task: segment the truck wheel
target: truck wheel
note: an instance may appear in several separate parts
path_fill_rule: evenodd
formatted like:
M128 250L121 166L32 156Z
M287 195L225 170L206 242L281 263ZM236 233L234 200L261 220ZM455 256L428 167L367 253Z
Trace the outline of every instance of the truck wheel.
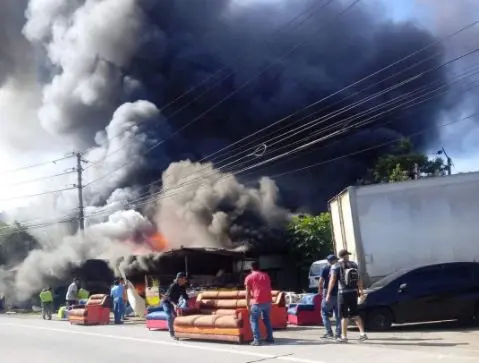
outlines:
M366 324L368 329L372 331L385 331L390 329L392 325L393 319L392 313L389 309L383 308L379 308L371 311L367 316Z

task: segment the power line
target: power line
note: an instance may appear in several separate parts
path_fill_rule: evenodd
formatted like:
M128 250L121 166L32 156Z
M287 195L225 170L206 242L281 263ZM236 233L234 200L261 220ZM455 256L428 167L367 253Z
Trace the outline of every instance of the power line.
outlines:
M241 142L247 139L273 127L323 102L330 99L335 96L389 69L436 45L445 41L475 26L479 23L479 20L478 20L468 24L460 29L430 43L423 47L407 55L384 67L368 75L333 93L314 102L299 110L294 112L283 118L272 123L265 127L250 134L207 156L202 158L199 162L203 162L208 158L239 144ZM89 182L85 187L89 186L93 183L103 179L120 169L124 168L134 161L129 161L122 165L114 171L103 175ZM161 140L153 145L144 152L145 156L147 154L165 142L166 140L174 135L172 134L166 139ZM175 131L175 135L183 130L194 122L198 121L197 117L179 129ZM348 7L338 14L337 18L342 15L357 3L357 0ZM222 103L222 100L211 108L204 112L207 113ZM202 113L199 117L203 117L206 113ZM238 89L232 92L237 93ZM231 94L225 97L230 98Z
M462 121L473 118L479 115L477 112L462 118L458 120L455 120L432 127L426 128L417 132L411 133L405 136L400 137L390 141L379 144L346 154L333 158L319 162L311 164L305 167L295 169L286 172L275 174L269 177L273 178L282 176L302 171L319 166L342 159L360 154L369 151L393 144L398 142L405 138L410 138L418 136L428 131L434 130L437 127L445 127L456 123Z
M390 141L378 144L349 153L308 165L308 166L299 168L276 174L269 176L272 178L276 178L282 176L299 172L312 168L353 156L376 149L396 143L402 139L410 137L415 137L426 132L437 129L435 127L445 127L474 117L479 116L479 113L474 113L465 117L431 127L423 128L422 130L408 134L402 136ZM46 228L53 225L61 223L68 223L77 220L77 218L71 217L65 217L49 223L40 223L33 225L22 225L22 229L28 230ZM162 196L157 199L151 199L156 195L161 195L162 191L149 196L148 200L143 199L138 203L129 203L137 208L152 203L157 203L159 200L168 198L172 196ZM108 208L102 211L85 216L89 218L109 214ZM0 233L0 238L9 234L7 233ZM256 183L256 181L245 183L246 184ZM8 227L2 227L0 230L4 229L8 229Z
M268 163L288 155L294 152L299 152L304 148L308 148L319 142L324 141L334 136L337 136L345 132L344 128L357 118L362 116L366 116L373 111L382 111L350 127L358 127L363 126L373 121L379 116L398 108L401 107L409 108L415 105L423 103L433 98L443 94L449 91L446 87L458 81L454 80L447 85L443 85L428 91L428 85L424 85L420 87L415 91L394 98L384 103L341 120L315 132L307 137L293 143L285 145L277 150L278 151L285 148L289 148L294 145L317 136L327 131L332 131L333 133L326 136L326 138L319 138L309 143L301 145L296 150L287 152L281 155L277 155L272 159L267 160L259 163ZM378 96L396 88L407 81L407 80L369 96L352 105L357 106ZM353 108L351 105L343 108L332 113L333 116L337 116ZM240 160L244 159L248 154L216 169L222 169L233 164L237 164ZM331 118L331 114L318 118L323 121ZM466 71L459 80L463 79L466 75L471 77L470 71ZM465 55L446 62L443 64L449 64L453 61L456 61ZM427 98L432 93L444 90L442 89L446 88L445 92L440 92ZM334 126L342 126L342 129L334 131ZM146 187L157 184L162 180L157 180ZM394 105L398 102L402 102L405 98L407 102ZM261 165L256 164L247 168L253 168ZM201 174L198 178L209 176ZM407 101L407 97L411 97L411 100ZM391 104L394 108L388 108ZM184 183L192 183L191 179L190 181ZM438 82L431 82L432 85ZM470 54L473 52L469 52L465 54ZM414 78L417 76L413 76L409 78ZM240 165L245 163L244 161ZM387 108L383 111L381 110Z
M71 174L75 171L73 170L69 171L65 171L65 172L47 176L43 177L36 178L22 181L13 183L11 184L0 184L0 187L13 187L21 185L29 184L45 180L52 179L63 176Z
M160 198L155 201L160 200L171 196L178 193L173 193L169 190L163 190L159 192L154 194L148 193L139 197L136 201L132 201L127 204L138 206L144 203L140 203L149 200L156 195L160 195ZM424 100L421 100L416 97L398 106L395 106L395 108L406 105L408 109L413 106L424 102L430 99L431 97ZM93 214L86 217L92 217L100 215L108 214L111 208L107 208L107 209ZM389 103L393 103L398 100L402 100L402 95L388 102L386 105L387 107ZM422 96L428 96L432 92L439 90L445 86L443 86L428 92ZM186 185L181 185L180 186L176 186L172 189L183 189ZM357 127L360 124L364 125L368 119L362 121L356 125L352 125ZM373 111L377 109L384 108L384 104L376 107L372 109ZM350 117L348 119L341 121L344 123L345 121L349 123L352 121ZM461 76L464 77L467 75L471 71L467 71ZM413 92L411 92L410 96L418 96ZM146 187L157 183L160 181L155 181ZM425 86L417 88L420 90L425 88ZM411 105L410 106L411 101L416 101ZM370 118L373 119L378 116L377 115ZM366 114L370 112L370 109ZM365 114L363 110L362 114ZM258 165L254 165L254 167ZM241 172L245 170L243 169ZM204 175L200 175L203 177ZM474 67L471 68L474 69ZM328 136L331 137L331 135Z
M50 191L34 194L18 196L16 197L12 197L0 199L2 202L15 200L22 199L26 199L35 197L40 196L57 193L61 192L76 189L73 187L69 187L71 188L67 188Z
M250 84L259 77L275 66L277 62L285 58L304 45L308 40L308 38L298 43L285 52L272 63L257 74L250 78L233 91L224 97L198 116L194 118L184 125L177 129L166 138L161 140L146 150L144 154L147 154L161 145L166 141L177 135L202 118L231 98ZM353 2L334 17L327 25L328 25L339 18L361 1L362 0L354 0ZM109 174L103 176L89 182L85 187L89 186L89 185L108 176ZM121 166L116 170L121 169L133 162L134 161L129 161ZM327 4L334 0L329 0Z
M150 199L156 195L160 195L160 198L156 199L159 200L166 198L178 193L190 184L190 185L195 184L199 184L194 180L190 180L174 187L170 190L162 190L159 192L152 195L147 195L142 199L146 200ZM409 108L418 104L424 103L433 97L440 95L445 92L443 92L434 96L423 99L419 99L416 97L408 101L394 107L394 109L403 106L407 106L404 108ZM368 123L372 122L377 116L391 110L387 110L359 122L356 124L350 126L355 127L363 126ZM341 131L344 132L344 130L337 130L334 134L330 134L325 137L318 139L314 141L315 143L332 137L341 133ZM260 166L258 162L257 164L244 168L238 171L232 171L236 175L252 168ZM279 155L280 158L287 156L291 153L297 150L293 150L286 154L286 153ZM440 87L423 95L424 96L428 96L432 92L442 89ZM208 177L208 174L201 174L196 179ZM402 100L402 97L398 97L392 101ZM345 120L349 123L352 121L351 118ZM300 147L311 146L306 144ZM274 160L270 159L265 162L270 162ZM413 92L410 96L416 96ZM415 101L412 105L411 101ZM158 183L159 181L150 184ZM177 193L174 193L176 189ZM277 157L272 158L276 159ZM342 122L344 123L344 119ZM139 200L142 198L141 196Z
M33 168L35 168L48 165L53 163L54 164L61 161L72 158L74 155L72 152L71 156L69 153L68 155L61 158L48 161L35 164L33 164L17 168L8 170L0 170L0 174L14 173L17 172Z
M262 128L236 141L213 153L208 155L199 161L202 161L207 158L210 158L225 150L229 149L234 146L247 139L258 134L263 131L270 129L278 124L284 122L313 107L328 100L337 95L356 86L373 77L413 57L418 54L459 34L479 24L479 19L463 27L458 30L432 42L421 48L407 55L384 67L350 84L310 104L305 107L290 114L278 120L273 123Z
M314 0L312 5L304 10L282 26L275 30L272 35L282 30L282 28L286 28L296 20L299 19L306 13L307 17L291 28L294 29L302 24L320 10L330 4L334 0L326 0L326 2L319 6L318 2ZM182 111L187 107L192 104L227 79L235 74L236 70L233 70L222 77L215 83L197 96L192 100L181 107L168 116L171 119ZM224 66L217 71L212 75L206 78L197 85L173 100L162 107L160 111L163 111L177 101L183 98L212 79L219 75L224 71L228 69L228 67ZM90 168L122 150L125 146L122 146L105 156L88 167L85 170ZM131 129L127 129L108 139L107 142L121 136ZM247 53L237 58L240 64L242 60L247 58ZM168 139L174 136L176 135L170 135ZM265 41L267 45L270 41Z

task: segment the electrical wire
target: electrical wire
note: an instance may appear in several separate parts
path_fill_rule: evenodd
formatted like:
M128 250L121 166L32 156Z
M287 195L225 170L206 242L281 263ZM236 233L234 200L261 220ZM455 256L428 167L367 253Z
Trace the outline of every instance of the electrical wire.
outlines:
M308 16L289 30L293 30L301 25L319 11L331 3L334 0L327 0L324 4L320 5L314 0L312 5L308 7L289 21L274 31L272 35L288 27L303 15L307 15ZM180 108L167 117L171 119L217 86L223 83L227 79L233 76L237 71L229 71L210 87L209 87ZM164 112L167 108L171 106L181 99L185 97L208 82L210 80L215 78L223 72L228 70L228 66L224 66L203 80L198 84L189 90L165 105L161 107L160 112ZM86 169L90 168L122 150L125 146L122 146L86 168ZM132 129L129 128L108 139L108 142L123 135ZM242 56L238 57L238 63L243 63L243 60L247 58L248 53L243 53ZM271 42L267 40L265 45ZM174 135L170 135L171 139Z
M407 94L399 96L385 103L376 106L360 113L352 116L346 119L344 119L335 124L329 126L324 130L320 130L316 132L313 136L317 136L318 133L322 131L331 131L333 126L337 126L339 122L339 124L350 123L359 116L365 116L372 111L380 110L386 106L388 106L402 100L407 96L416 97L407 102L417 101L413 104L416 105L429 100L435 96L433 96L425 99L418 103L418 97L421 95L419 91L423 92L428 90L426 85L418 88L416 92L411 92ZM326 139L320 138L317 140L313 141L313 144L310 143L300 146L301 149L309 147L314 144L325 140L338 135L345 132L343 130L335 130L333 135L328 135ZM443 85L438 88L431 90L422 96L427 96L434 92L439 91L454 83L458 81L457 79L456 81L452 81L447 85ZM374 116L371 120L373 120L379 116L385 113L398 108L400 106L406 105L404 103L397 106L397 105L393 108L382 112ZM448 61L443 64L450 64L454 61L456 61L463 58L465 55L472 54L472 52L465 53L466 54L449 61ZM221 169L234 163L236 163L245 157L241 157L233 162L218 168ZM394 86L389 88L381 91L374 95L379 95L384 93L384 92L395 88ZM472 75L467 71L459 80L459 81L463 79ZM291 144L287 144L281 148L288 148L292 146ZM207 177L208 175L199 174L199 178ZM157 184L162 181L156 181L148 185ZM285 156L284 154L282 155L275 156L275 158L280 158ZM369 101L373 95L365 98ZM366 119L366 121L363 121L363 126L367 123L365 122L371 119ZM305 138L294 143L295 144L305 140ZM444 92L435 95L438 96L444 93ZM260 166L261 165L254 164L256 165L250 167ZM267 161L270 162L275 160L275 159ZM350 110L350 107L348 106L347 110ZM308 140L312 136L308 136ZM299 148L296 152L301 150ZM414 76L410 78L416 78Z
M17 182L10 184L0 184L0 187L4 188L5 187L13 187L21 185L29 184L34 183L40 181L52 179L63 176L71 174L75 172L75 170L71 170L73 171L65 171L65 172L38 178L30 179Z
M479 20L468 24L460 29L432 42L421 48L407 55L384 67L374 72L327 96L322 98L295 112L257 131L256 131L249 135L217 151L202 158L199 162L203 162L208 158L216 155L219 153L239 144L241 142L251 137L256 135L265 130L267 130L299 114L299 113L311 108L365 81L387 70L400 63L405 61L422 52L463 32L479 24ZM134 161L129 161L110 173L104 175L86 184L86 186L103 179L120 169L132 163ZM166 140L161 140L149 148L144 153L145 155L162 144ZM339 15L350 9L350 7L344 10ZM181 132L184 128L178 130L175 132ZM355 2L350 6L353 6L357 3Z
M302 167L271 175L270 178L275 178L303 171L340 160L346 158L394 144L405 138L413 138L430 131L434 131L438 127L445 127L479 116L479 112L476 112L467 116L437 125L430 127L424 128L418 131L404 135L395 139L385 142L377 144L352 152L341 155L337 157L331 158ZM78 218L64 218L52 223L45 223L28 226L22 226L22 229L26 230L46 228L59 223L67 223L76 221ZM132 204L135 208L158 202L156 199L142 200L141 202ZM107 211L104 211L85 216L87 219L93 217L103 216L109 213ZM0 238L9 235L9 233L0 233ZM257 182L255 181L245 183L245 185L254 184Z
M373 77L378 75L385 71L390 69L395 66L434 46L452 38L465 31L470 29L478 24L479 24L479 20L478 20L468 24L460 29L434 41L419 49L372 73L322 98L308 105L307 106L288 115L234 142L217 151L206 156L201 161L208 158L208 159L223 151L228 149L251 137L256 135L265 130L271 129L271 128L296 116L302 112L326 101L341 93L354 87Z
M18 168L7 170L0 170L0 174L14 173L17 172L25 170L39 167L48 165L53 163L54 164L61 161L72 158L74 155L74 153L70 154L61 158L48 161L30 165L24 166Z
M396 139L386 142L378 144L353 152L319 162L311 164L307 167L299 168L289 171L272 175L271 178L275 177L279 177L285 175L297 172L302 171L309 168L318 166L352 156L375 149L383 147L397 142L405 138L411 137L415 137L428 131L434 130L438 127L445 127L456 123L462 121L472 118L479 115L479 113L475 113L457 120L450 121L436 126L425 128L419 131L412 133L404 135ZM151 199L150 197L149 202L143 200L139 203L133 203L130 205L137 207L147 204L152 203L158 203L159 199ZM89 218L95 216L102 215L105 213L101 212L103 213L93 214L86 217ZM165 196L164 199L171 197L172 196ZM155 194L157 195L161 195L161 192ZM248 183L257 183L256 181ZM161 196L160 200L164 198Z
M167 198L172 196L171 190L166 191L162 190L160 192L146 196L142 199L137 200L141 203L142 201L151 200L155 196L159 196L160 198L155 199L155 203L162 199ZM422 103L430 99L430 97L426 99L417 101L417 98L412 99L412 101L416 101L411 106L411 100L406 103L407 107L411 107L418 104ZM250 166L239 171L234 172L235 176L241 173L254 167L260 166L261 162L252 166ZM184 189L185 185L176 186L171 189L181 189L180 192ZM322 138L314 141L322 141L326 138ZM331 134L326 137L331 137L336 134ZM363 119L362 125L367 124ZM138 206L138 203L133 203L132 205ZM286 156L283 153L281 156L282 157ZM359 126L358 124L353 126ZM172 194L178 194L177 192Z
M250 78L233 91L221 99L198 116L194 118L184 125L177 129L166 138L159 141L149 148L144 153L145 155L158 147L168 140L177 135L202 118L231 98L269 70L275 66L277 62L285 58L304 45L308 40L308 38L298 43L285 52L270 65L264 68L262 71ZM333 22L343 15L362 0L354 0L353 2L334 17L330 22ZM94 180L85 185L85 188L91 184L108 176L110 174L105 174L105 175ZM134 161L129 161L118 168L117 170L126 167Z
M18 196L14 197L4 198L0 199L1 202L16 200L21 199L26 199L35 197L40 196L57 193L70 190L77 189L74 187L70 187L68 188L67 188L56 190L39 193L27 195Z

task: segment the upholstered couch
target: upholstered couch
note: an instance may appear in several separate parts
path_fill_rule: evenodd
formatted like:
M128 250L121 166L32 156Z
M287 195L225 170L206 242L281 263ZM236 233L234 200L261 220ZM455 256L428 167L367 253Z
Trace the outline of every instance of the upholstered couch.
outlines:
M177 337L182 338L188 338L204 340L215 340L228 341L240 343L248 342L252 340L252 334L249 319L249 314L246 306L245 291L207 291L200 294L196 301L196 308L179 315L175 320L174 326ZM287 324L287 315L284 294L278 291L273 291L273 305L271 315L271 319L273 328L278 329L285 328ZM265 330L263 324L261 324L262 335L265 335Z
M146 327L150 330L168 330L167 316L163 309L162 304L154 306L150 306L147 308L147 312L145 316ZM180 302L178 314L181 315L188 312L187 308L188 309L195 309L196 305L196 299L190 299L186 304L184 301Z
M105 325L109 324L110 320L110 307L111 303L108 295L100 294L90 296L86 304L84 305L78 305L71 308L68 312L68 319L71 324L90 325Z
M322 324L321 309L321 302L322 300L320 294L306 294L296 303L290 304L288 307L288 323L294 325L318 325Z

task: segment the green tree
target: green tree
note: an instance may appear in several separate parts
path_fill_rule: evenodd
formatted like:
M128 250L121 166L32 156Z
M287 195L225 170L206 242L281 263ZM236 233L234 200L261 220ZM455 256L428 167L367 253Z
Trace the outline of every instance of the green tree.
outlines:
M403 139L397 145L390 154L379 157L375 165L366 179L366 184L377 183L385 183L402 181L415 178L444 175L447 169L443 159L439 157L434 159L427 158L427 155L414 151L413 145L409 139Z
M330 213L326 212L318 215L302 215L293 217L288 226L288 239L292 258L297 266L305 266L309 267L312 262L317 260L323 258L332 251L333 247L332 243L331 220Z

